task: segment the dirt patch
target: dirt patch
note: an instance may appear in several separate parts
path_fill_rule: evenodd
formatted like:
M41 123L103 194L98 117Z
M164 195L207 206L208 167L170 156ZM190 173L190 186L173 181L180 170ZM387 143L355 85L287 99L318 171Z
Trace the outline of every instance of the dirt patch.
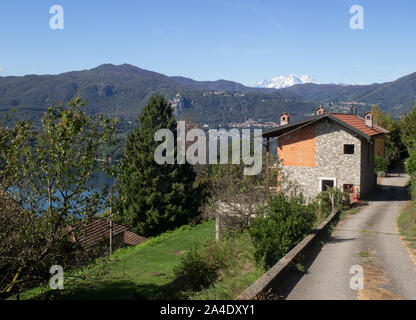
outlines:
M400 296L391 292L381 286L389 281L385 278L384 271L379 267L373 264L367 264L363 264L364 276L364 289L359 290L358 296L358 300L402 300L404 299Z
M251 262L245 262L242 267L241 269L241 273L243 274L247 274L255 270L256 269L255 265Z
M171 253L174 255L181 255L186 252L184 251L186 250L181 250L179 251Z

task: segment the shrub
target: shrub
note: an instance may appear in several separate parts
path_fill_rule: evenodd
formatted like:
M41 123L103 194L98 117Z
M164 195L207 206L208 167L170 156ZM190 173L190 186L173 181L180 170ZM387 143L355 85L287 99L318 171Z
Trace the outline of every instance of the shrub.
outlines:
M322 191L318 196L318 209L317 216L318 220L320 220L324 219L331 214L332 210L332 207L328 191Z
M416 173L412 175L410 182L410 191L411 199L414 201L416 201Z
M375 173L378 174L380 172L387 172L388 164L388 163L387 159L377 156L375 158Z
M318 196L319 207L318 212L318 220L323 219L329 216L332 212L332 204L330 198L330 193L334 193L334 202L335 210L340 210L345 209L349 207L349 196L347 192L343 192L338 188L330 188L327 190L321 192Z
M194 291L199 291L213 284L218 277L218 271L227 265L227 256L230 254L226 247L215 241L212 241L198 247L194 247L183 256L179 265L174 268L175 276L190 285L191 289Z
M406 170L409 175L413 175L416 174L416 150L412 151L414 152L411 152L410 156L408 159L406 163Z
M303 197L292 197L290 198L282 193L278 194L269 198L269 206L265 216L257 218L250 227L249 232L255 248L255 257L257 262L268 268L272 266L309 233L313 226L315 219L315 207L312 205L304 205Z

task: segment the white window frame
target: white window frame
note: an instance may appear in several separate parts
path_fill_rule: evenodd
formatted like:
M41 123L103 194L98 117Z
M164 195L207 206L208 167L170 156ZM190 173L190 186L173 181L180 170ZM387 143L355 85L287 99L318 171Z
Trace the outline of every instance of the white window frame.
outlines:
M322 188L322 181L325 180L332 180L334 183L334 188L337 188L337 178L335 177L319 177L319 185L318 189L321 193L323 191Z

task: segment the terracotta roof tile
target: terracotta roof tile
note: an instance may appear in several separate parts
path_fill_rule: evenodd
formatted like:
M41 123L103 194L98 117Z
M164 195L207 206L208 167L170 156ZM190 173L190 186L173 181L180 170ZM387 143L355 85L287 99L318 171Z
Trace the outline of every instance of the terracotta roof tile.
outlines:
M80 234L79 240L82 245L86 247L90 247L99 241L104 238L109 238L110 228L110 222L106 219L100 218L96 218L90 223L84 227L80 230ZM138 244L147 240L147 238L142 237L130 231L127 226L119 224L113 222L113 234L114 236L120 233L124 233L124 242L125 244L134 246Z
M138 235L130 231L125 231L124 234L124 243L127 245L135 246L144 242L149 239Z
M267 138L274 137L278 137L286 133L291 130L295 130L298 128L306 126L317 121L320 121L321 119L330 118L335 121L344 126L353 130L357 133L362 135L367 138L379 135L391 133L384 128L375 125L371 128L367 126L364 119L356 115L351 114L331 113L327 113L325 114L315 115L315 116L302 120L294 122L271 129L267 130L261 134L262 136Z
M387 130L384 129L377 126L373 126L373 128L370 128L370 127L366 125L365 120L355 115L349 114L340 114L332 113L333 116L342 121L348 125L368 136L373 136L381 134L386 133Z

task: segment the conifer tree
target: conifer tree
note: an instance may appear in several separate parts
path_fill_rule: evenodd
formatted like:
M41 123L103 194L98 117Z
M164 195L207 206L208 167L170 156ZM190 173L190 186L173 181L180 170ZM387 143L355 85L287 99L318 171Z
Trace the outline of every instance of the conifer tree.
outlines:
M136 233L146 236L153 236L175 228L187 223L197 215L201 200L199 188L194 187L195 174L190 164L177 164L177 156L175 144L175 163L159 165L154 158L154 151L161 142L154 141L155 132L160 129L168 129L173 132L176 140L177 135L176 128L177 124L173 114L173 109L166 99L158 94L149 99L148 103L142 111L139 117L139 127L129 134L126 144L124 158L120 167L118 189L118 208L117 219L131 226Z

